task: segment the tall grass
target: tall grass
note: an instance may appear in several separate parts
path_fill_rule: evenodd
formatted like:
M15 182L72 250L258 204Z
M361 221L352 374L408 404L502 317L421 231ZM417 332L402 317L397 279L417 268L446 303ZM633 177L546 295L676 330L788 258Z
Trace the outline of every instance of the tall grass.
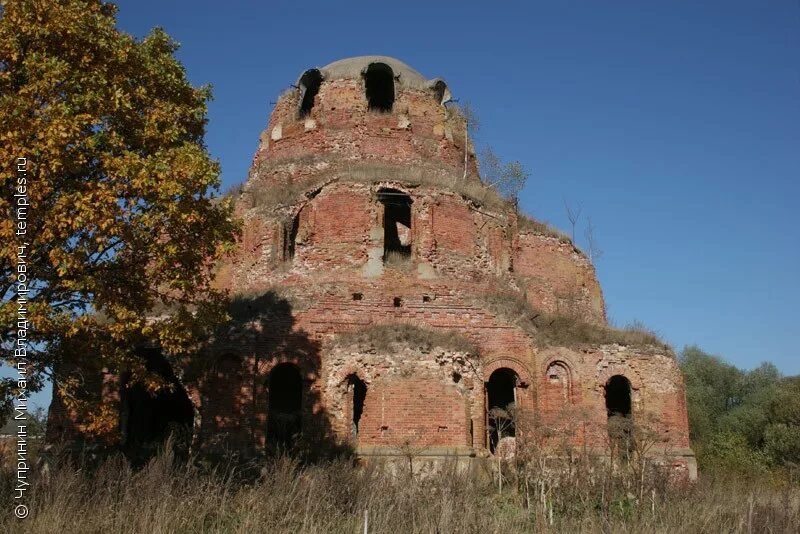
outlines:
M800 489L785 477L764 475L754 478L702 476L696 484L667 483L665 477L649 472L639 488L623 470L610 470L571 461L569 469L531 472L510 467L501 493L494 478L457 469L446 462L439 473L426 476L412 476L402 469L387 469L376 463L355 468L346 458L317 465L303 465L288 456L246 466L229 466L212 469L175 465L169 454L163 454L136 472L121 458L111 458L97 464L65 462L36 477L29 493L32 514L22 522L9 513L0 516L0 531L79 533L170 533L175 532L362 533L365 511L371 533L661 532L796 532L800 521ZM0 499L6 510L12 510L12 471L4 471Z

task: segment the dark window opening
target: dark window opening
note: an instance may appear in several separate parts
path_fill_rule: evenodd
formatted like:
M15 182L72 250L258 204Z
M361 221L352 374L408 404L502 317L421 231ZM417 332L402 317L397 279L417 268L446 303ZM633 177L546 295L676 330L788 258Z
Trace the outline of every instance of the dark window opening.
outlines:
M363 294L361 293L353 293L352 296L352 300L357 301L359 301L363 299Z
M300 118L308 116L313 108L315 98L319 91L322 80L322 76L319 70L315 69L310 69L303 74L300 80L300 85L302 97L299 113Z
M499 442L502 438L515 436L514 408L516 401L516 393L517 375L512 369L502 368L493 372L486 386L487 402L487 426L489 433L489 450L494 453Z
M427 303L431 301L431 297L427 295L425 295L422 297L422 301L425 303Z
M384 263L401 262L410 258L411 252L411 205L412 201L409 195L393 189L381 189L377 196L384 206L383 226L384 230Z
M435 97L438 102L443 105L450 100L450 93L445 82L441 80L437 80L432 87Z
M631 386L629 380L621 375L615 375L610 378L605 387L605 397L608 419L608 433L612 447L624 452L631 452L633 431L631 415L632 402L631 397Z
M168 362L158 350L150 349L144 353L146 368L149 372L157 374L167 385L156 393L150 393L141 383L128 383L122 388L121 397L120 429L122 434L122 445L127 456L135 463L144 462L156 454L167 438L172 437L175 455L180 458L186 458L191 440L194 418L194 408L185 390L177 378Z
M402 303L402 299L399 297L394 297L393 302L393 306L396 307L401 307Z
M295 442L301 430L302 411L302 379L300 371L296 365L286 363L277 365L271 372L269 378L269 397L267 439L270 444L285 448L291 447Z
M383 63L372 63L367 68L364 74L367 100L369 110L385 112L391 111L395 97L394 82L394 75L391 67Z
M290 261L294 258L296 247L296 241L299 228L299 214L292 218L291 222L285 224L284 229L283 256L285 261Z
M605 388L605 397L608 417L619 416L629 418L631 414L631 388L629 380L623 376L616 375L610 378Z
M360 421L363 414L367 391L367 385L356 375L350 375L348 378L348 391L351 396L352 415L351 422L351 434L354 440L358 438Z

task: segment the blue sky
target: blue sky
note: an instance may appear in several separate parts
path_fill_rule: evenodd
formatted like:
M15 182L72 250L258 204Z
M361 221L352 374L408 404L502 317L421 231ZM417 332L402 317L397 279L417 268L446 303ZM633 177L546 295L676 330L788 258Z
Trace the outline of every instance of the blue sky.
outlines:
M240 2L120 0L118 27L139 37L159 25L182 45L178 53L194 83L213 85L207 141L211 154L221 162L225 188L244 179L273 102L305 69L354 55L377 54L395 56L429 77L444 77L458 100L471 102L482 122L476 141L491 145L504 160L519 160L533 173L521 197L522 209L565 230L569 227L563 201L583 207L577 241L583 245L583 225L590 216L603 255L597 265L611 320L622 325L638 319L657 331L677 348L693 343L746 369L770 359L786 374L800 373L800 348L795 312L800 299L800 9L798 1L638 2L393 2Z

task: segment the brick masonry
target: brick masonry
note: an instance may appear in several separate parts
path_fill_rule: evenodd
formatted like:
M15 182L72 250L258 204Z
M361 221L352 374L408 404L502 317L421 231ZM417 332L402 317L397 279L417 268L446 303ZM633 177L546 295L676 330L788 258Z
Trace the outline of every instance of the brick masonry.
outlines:
M600 325L606 322L603 296L590 261L566 239L525 225L520 215L480 184L475 156L461 116L443 102L442 83L430 82L395 59L355 58L320 69L323 79L308 114L299 113L305 87L288 91L278 99L259 145L236 211L245 223L238 253L218 269L218 285L250 302L251 312L201 356L212 364L201 374L177 370L196 410L193 443L197 449L233 448L258 453L269 445L270 373L278 364L294 364L302 379L300 426L304 435L374 453L409 446L474 455L487 454L487 384L494 370L510 369L516 377L516 410L557 431L572 445L601 450L607 447L605 385L612 376L621 375L630 381L633 419L655 421L661 440L659 447L678 468L693 470L682 377L673 354L665 348L640 349L615 345L552 347L485 305L482 297L512 291L543 313L569 315ZM475 348L470 353L443 346L428 346L413 339L381 346L342 343L343 336L387 324L403 324L463 338ZM387 190L410 199L409 257L393 263L385 257L385 204L381 199ZM373 61L387 64L394 72L395 101L390 113L369 110L363 73ZM366 393L355 433L352 376L365 383Z

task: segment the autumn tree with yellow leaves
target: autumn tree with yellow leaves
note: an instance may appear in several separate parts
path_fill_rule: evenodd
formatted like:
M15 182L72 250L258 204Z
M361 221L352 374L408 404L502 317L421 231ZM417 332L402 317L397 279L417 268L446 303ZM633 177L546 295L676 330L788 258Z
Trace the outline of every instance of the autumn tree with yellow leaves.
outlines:
M15 213L19 158L25 158L26 194L30 204L26 214L27 267L29 388L36 389L49 377L75 410L90 410L77 401L84 379L105 369L113 373L127 372L153 389L160 387L158 378L149 375L132 348L146 340L157 343L170 358L187 357L224 313L224 296L212 289L213 265L233 242L236 231L228 202L219 199L219 165L211 159L203 142L210 88L191 86L181 63L174 56L178 44L158 28L140 41L116 29L115 5L97 0L3 0L0 24L0 214L0 320L3 361L14 365L13 344L18 315L17 292L19 235ZM97 415L110 412L109 406L95 406L82 418L99 432L113 432L112 424ZM154 319L153 308L171 310Z

